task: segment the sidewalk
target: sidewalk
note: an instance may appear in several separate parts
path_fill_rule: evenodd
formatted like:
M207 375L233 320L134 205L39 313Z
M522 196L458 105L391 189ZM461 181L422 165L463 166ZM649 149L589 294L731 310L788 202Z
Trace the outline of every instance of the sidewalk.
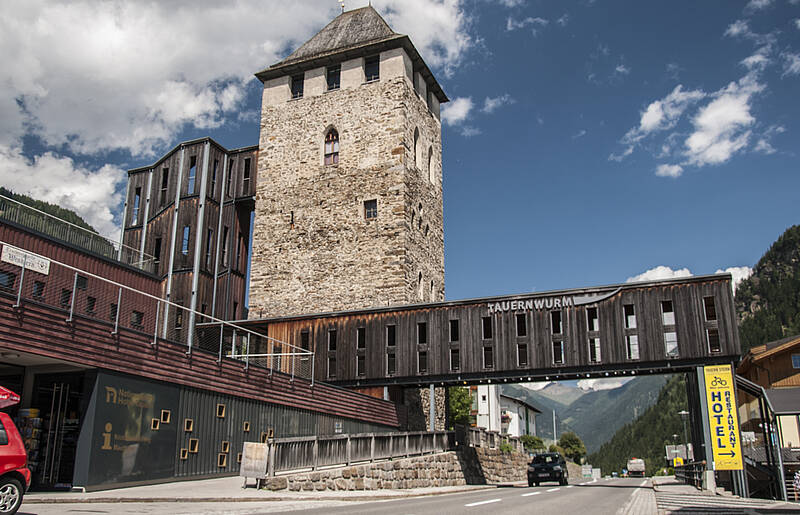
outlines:
M474 485L404 489L332 491L284 491L256 490L254 479L250 479L246 489L242 489L243 477L226 477L213 479L184 481L83 493L79 492L31 492L25 495L24 500L25 504L60 503L96 503L139 502L143 503L166 502L248 502L271 501L321 501L325 500L348 501L381 500L434 495L481 490L496 487L496 485Z
M652 481L658 513L665 514L681 511L692 511L696 512L705 510L716 513L768 513L773 510L782 512L789 511L796 511L800 514L800 504L779 501L743 498L733 495L728 492L718 492L702 491L678 481L672 476L652 478Z

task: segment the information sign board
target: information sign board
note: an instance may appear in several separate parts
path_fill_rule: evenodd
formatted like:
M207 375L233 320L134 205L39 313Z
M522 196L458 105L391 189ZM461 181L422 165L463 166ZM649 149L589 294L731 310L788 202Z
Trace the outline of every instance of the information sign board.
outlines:
M735 400L734 381L730 365L704 366L704 372L709 424L712 445L714 465L714 470L739 470L743 468L737 409Z

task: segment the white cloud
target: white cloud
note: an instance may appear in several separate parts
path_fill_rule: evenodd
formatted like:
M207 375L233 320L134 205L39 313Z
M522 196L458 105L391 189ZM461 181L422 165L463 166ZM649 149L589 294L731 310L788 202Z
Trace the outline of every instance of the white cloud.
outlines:
M753 11L764 9L770 6L773 2L773 0L750 0L746 6L744 10Z
M796 19L795 18L794 22L797 29L800 30L800 18Z
M483 132L478 128L473 126L463 126L460 132L462 136L467 137L472 137L478 135L479 135Z
M39 135L46 146L86 154L122 149L136 156L149 156L174 143L175 135L185 126L211 129L236 116L248 82L254 80L253 73L280 60L285 53L305 41L337 14L338 5L328 1L288 2L245 0L223 5L211 0L156 2L95 2L88 0L10 0L0 14L0 100L0 144L17 145L25 134ZM376 0L374 4L397 32L409 34L429 65L447 74L456 66L472 43L466 29L469 22L460 0Z
M513 104L516 101L508 94L504 94L496 97L485 97L484 104L481 110L483 112L489 114L495 111L496 109L505 105Z
M784 60L783 65L783 72L782 76L784 77L788 75L796 75L800 74L800 54L796 53L790 53L786 52L781 55Z
M772 62L768 57L766 53L760 50L753 54L754 55L749 56L741 61L742 65L751 70L755 69L758 70L762 70Z
M572 139L575 140L583 137L587 134L587 130L585 129L581 129L576 133L572 135Z
M750 277L753 272L752 268L745 266L739 267L729 267L725 269L719 269L715 271L716 274L725 273L730 273L732 276L732 286L734 294L735 294L737 288L741 281Z
M96 170L91 170L76 163L71 159L47 152L33 159L22 156L21 149L0 145L0 184L17 193L27 194L34 198L52 203L64 208L74 210L102 235L118 242L119 234L118 221L113 214L119 207L122 201L122 195L118 190L125 177L123 170L110 165L106 165Z
M754 123L755 119L750 112L751 107L750 103L753 96L765 88L757 81L754 75L748 74L737 82L733 82L715 94L715 99L701 109L692 120L694 131L685 141L685 154L688 163L698 166L712 165L724 163L747 145L751 133L746 129Z
M662 164L657 167L655 174L660 177L667 177L676 178L682 175L684 170L680 165Z
M755 152L759 152L768 155L777 152L770 142L762 138L760 138L757 142L753 149Z
M618 74L622 75L626 75L630 73L630 68L626 67L624 64L620 64L616 66L615 71Z
M591 390L595 391L616 389L622 386L632 380L632 377L622 378L613 378L585 379L577 381L576 386L586 391Z
M558 18L556 21L557 24L562 27L566 26L568 23L570 18L568 13L565 13L565 14Z
M538 32L538 28L548 25L549 21L539 17L529 17L519 20L508 17L507 20L506 30L511 31L523 28L527 26L531 26L533 27L532 31L534 35Z
M500 4L506 7L513 8L511 7L516 7L524 4L526 0L498 0Z
M441 115L442 122L447 125L458 125L464 122L468 117L473 107L473 102L471 97L459 97L442 106Z
M738 20L733 23L729 25L724 34L726 36L735 37L748 34L750 31L747 21L743 20Z
M636 276L630 277L625 281L629 283L633 282L652 281L685 277L691 277L693 274L686 268L674 270L672 268L661 265L650 269Z

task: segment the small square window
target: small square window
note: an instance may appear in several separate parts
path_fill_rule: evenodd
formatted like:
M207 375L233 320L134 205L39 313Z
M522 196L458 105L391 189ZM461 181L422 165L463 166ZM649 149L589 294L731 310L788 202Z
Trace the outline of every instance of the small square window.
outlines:
M629 329L633 329L637 327L634 304L628 304L623 306L624 318L624 322L625 328Z
M358 376L364 376L366 372L365 369L366 368L365 361L365 357L362 353L362 355L358 355L356 358L357 362L357 371L356 371Z
M365 78L366 82L370 82L372 81L379 80L380 76L380 55L375 56L367 57L364 64Z
M151 430L155 431L159 430L161 422L159 418L152 418L151 423Z
M143 325L143 319L144 315L143 312L137 311L133 311L131 314L131 318L130 322L132 327L141 328Z
M428 343L427 334L427 322L419 322L417 324L418 332L417 330L418 335L417 342L419 344L423 344L423 345Z
M589 352L590 362L597 363L601 361L600 344L600 338L589 338Z
M88 281L87 277L80 275L78 275L76 281L76 289L85 291L87 288Z
M589 332L594 332L599 331L599 326L598 309L595 307L587 308L587 328Z
M490 346L483 346L483 362L484 368L490 369L493 368L493 348Z
M188 459L188 449L186 448L181 448L180 451L180 458L181 460L185 460Z
M376 219L378 215L377 203L377 199L372 199L364 201L364 215L366 220Z
M329 91L335 90L340 88L340 81L341 65L335 65L333 66L327 67L326 71L327 89Z
M664 334L665 352L667 357L671 358L679 356L679 353L677 337L677 333L673 331L663 333Z
M33 286L32 294L34 298L39 298L43 297L45 288L45 283L41 281L34 281Z
M449 342L458 342L460 337L459 332L459 320L449 320L450 338Z
M633 360L638 360L639 356L638 335L627 335L626 338L626 347L627 351L628 359Z
M188 447L189 452L194 454L199 452L199 439L197 438L190 438L189 441L189 449Z
M553 349L553 364L563 364L564 360L564 347L562 341L555 341L552 343Z
M518 366L527 366L528 363L527 346L526 344L517 345L517 360Z
M217 404L216 407L216 417L219 418L225 418L226 412L226 408L225 404Z
M118 305L115 303L111 303L109 306L109 318L112 322L117 320L118 310Z
M482 317L482 339L487 340L492 339L493 335L492 326L492 317Z
M184 431L187 432L192 432L193 430L194 423L193 419L187 418L184 421Z
M792 360L792 367L795 369L800 369L800 354L792 354L791 358Z
M161 414L160 419L162 424L169 424L171 421L171 411L169 410L161 410Z
M16 277L16 274L9 272L4 271L0 271L0 287L8 289L12 289L14 285Z
M92 314L95 312L96 304L96 298L89 295L86 299L86 311L88 314Z
M243 432L249 432L250 430L250 422L248 421L244 421L243 424L243 429L242 427Z
M550 311L551 321L551 331L553 335L563 334L562 315L561 311Z
M387 337L386 343L387 347L394 347L396 344L396 325L390 325L386 327L386 339Z
M366 349L366 329L363 327L358 327L357 330L357 349L362 349L360 350Z
M460 350L457 348L450 348L450 366L451 370L456 371L460 370Z
M427 351L418 351L418 370L420 374L428 373Z
M304 91L304 74L299 74L291 77L291 95L293 99L302 98Z
M675 316L672 301L669 300L661 302L662 310L662 322L664 326L671 326L675 325Z
M388 352L387 355L387 375L394 375L396 372L396 356L394 352Z
M224 453L228 453L230 450L230 442L228 441L222 441L221 446L221 450L220 452Z
M67 308L70 306L72 297L72 291L68 289L61 289L60 302L61 306Z
M704 297L704 305L705 317L706 321L713 321L717 320L717 317L715 305L715 301L714 297Z
M522 313L515 314L517 337L527 337L527 319L526 314Z
M719 330L715 328L709 328L707 331L707 337L709 348L710 353L717 353L721 352L721 348L719 334Z

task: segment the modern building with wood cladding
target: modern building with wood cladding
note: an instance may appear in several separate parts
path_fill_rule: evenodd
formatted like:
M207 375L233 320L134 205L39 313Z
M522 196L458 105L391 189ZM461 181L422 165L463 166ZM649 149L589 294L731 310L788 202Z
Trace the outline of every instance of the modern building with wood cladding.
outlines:
M316 378L345 386L478 384L489 381L537 381L572 379L634 373L672 373L711 363L737 362L740 351L730 275L723 274L662 281L437 303L266 319L248 321L248 325L284 341L315 350Z
M124 211L122 244L139 250L142 259L154 261L153 271L161 281L164 298L193 310L225 320L246 318L246 281L249 258L248 254L255 187L257 178L256 163L258 150L255 146L228 150L209 138L181 143L150 166L130 170Z

